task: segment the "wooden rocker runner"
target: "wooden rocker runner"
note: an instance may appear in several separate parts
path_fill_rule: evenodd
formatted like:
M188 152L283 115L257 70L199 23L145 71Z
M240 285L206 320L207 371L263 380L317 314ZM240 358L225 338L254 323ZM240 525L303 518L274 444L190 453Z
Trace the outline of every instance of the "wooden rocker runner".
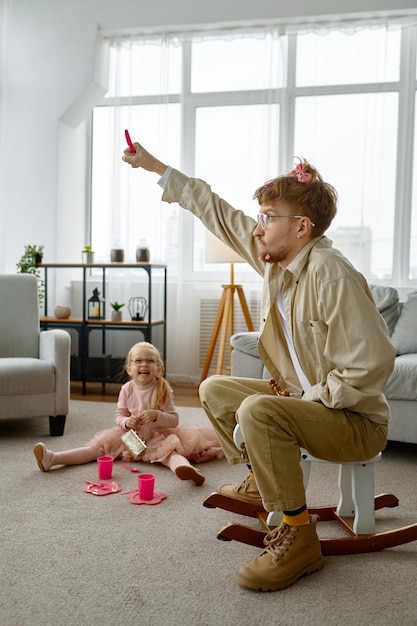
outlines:
M372 552L393 547L417 540L417 523L393 530L375 533L375 511L384 508L398 507L398 498L389 492L374 497L373 464L381 459L381 453L376 457L365 462L339 463L339 500L337 505L314 507L308 507L309 513L319 515L319 521L336 521L345 530L346 536L331 538L319 538L323 556ZM268 513L258 505L241 501L214 491L204 500L203 505L209 508L220 508L241 515L255 518L261 523L261 529L237 522L228 523L218 531L217 537L224 541L236 540L257 547L264 547L263 540L268 532L281 523L281 513ZM307 486L312 462L328 463L309 454L305 450L301 450L301 464L303 471L305 488ZM236 427L234 439L238 448L244 446L239 427Z

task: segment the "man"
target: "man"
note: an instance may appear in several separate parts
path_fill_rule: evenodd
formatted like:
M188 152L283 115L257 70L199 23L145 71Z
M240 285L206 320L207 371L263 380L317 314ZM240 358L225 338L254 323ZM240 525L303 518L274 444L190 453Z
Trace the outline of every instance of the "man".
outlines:
M317 517L308 514L300 460L300 446L316 457L336 462L364 461L378 454L386 445L389 408L383 392L394 363L395 353L385 323L376 308L366 281L324 235L336 213L337 193L308 162L302 161L290 172L266 183L254 193L261 207L257 223L219 198L204 181L189 178L164 164L136 143L136 154L126 150L123 159L128 163L160 175L164 201L177 202L198 217L211 232L236 251L264 278L258 351L272 377L272 381L216 376L207 379L199 386L202 404L218 435L229 463L248 463L249 474L240 486L222 485L220 492L271 511L283 511L282 524L267 535L263 553L238 571L237 582L253 590L279 590L322 568L323 562L316 526ZM246 444L247 458L242 458L232 440L237 419Z

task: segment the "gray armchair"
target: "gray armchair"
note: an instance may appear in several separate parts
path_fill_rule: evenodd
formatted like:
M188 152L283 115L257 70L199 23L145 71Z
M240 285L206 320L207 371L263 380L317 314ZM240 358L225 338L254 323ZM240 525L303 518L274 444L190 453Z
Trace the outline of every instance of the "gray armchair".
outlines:
M49 417L50 436L62 436L69 407L70 336L66 331L57 329L40 332L39 315L38 286L36 277L29 274L18 274L14 275L0 275L0 419L5 418Z

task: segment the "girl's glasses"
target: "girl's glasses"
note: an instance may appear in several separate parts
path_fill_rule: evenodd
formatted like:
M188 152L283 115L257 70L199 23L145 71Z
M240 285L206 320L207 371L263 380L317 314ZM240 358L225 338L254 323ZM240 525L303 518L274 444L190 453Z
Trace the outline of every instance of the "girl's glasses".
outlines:
M157 363L158 362L154 359L151 358L147 359L136 359L131 361L131 365L135 366L139 366L143 364L146 365L156 365Z

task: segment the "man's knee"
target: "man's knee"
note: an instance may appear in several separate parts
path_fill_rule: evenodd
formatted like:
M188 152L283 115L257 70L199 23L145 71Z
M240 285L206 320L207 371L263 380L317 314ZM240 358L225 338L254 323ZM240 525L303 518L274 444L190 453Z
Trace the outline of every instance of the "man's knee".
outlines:
M207 402L210 397L213 397L213 394L217 395L219 391L223 386L224 376L217 375L213 375L202 381L199 387L199 396L202 403Z
M246 413L253 414L264 410L265 405L270 403L271 397L266 395L262 393L253 393L244 399L241 404L242 410Z
M254 415L259 411L262 395L263 394L253 394L245 398L240 405L237 412L237 420L244 430L246 425L252 421Z
M242 401L237 413L237 420L241 425L243 430L252 424L256 429L256 424L260 422L269 422L272 416L275 423L279 422L281 415L285 416L286 412L286 407L285 403L287 399L268 395L260 393L256 393L249 396Z

